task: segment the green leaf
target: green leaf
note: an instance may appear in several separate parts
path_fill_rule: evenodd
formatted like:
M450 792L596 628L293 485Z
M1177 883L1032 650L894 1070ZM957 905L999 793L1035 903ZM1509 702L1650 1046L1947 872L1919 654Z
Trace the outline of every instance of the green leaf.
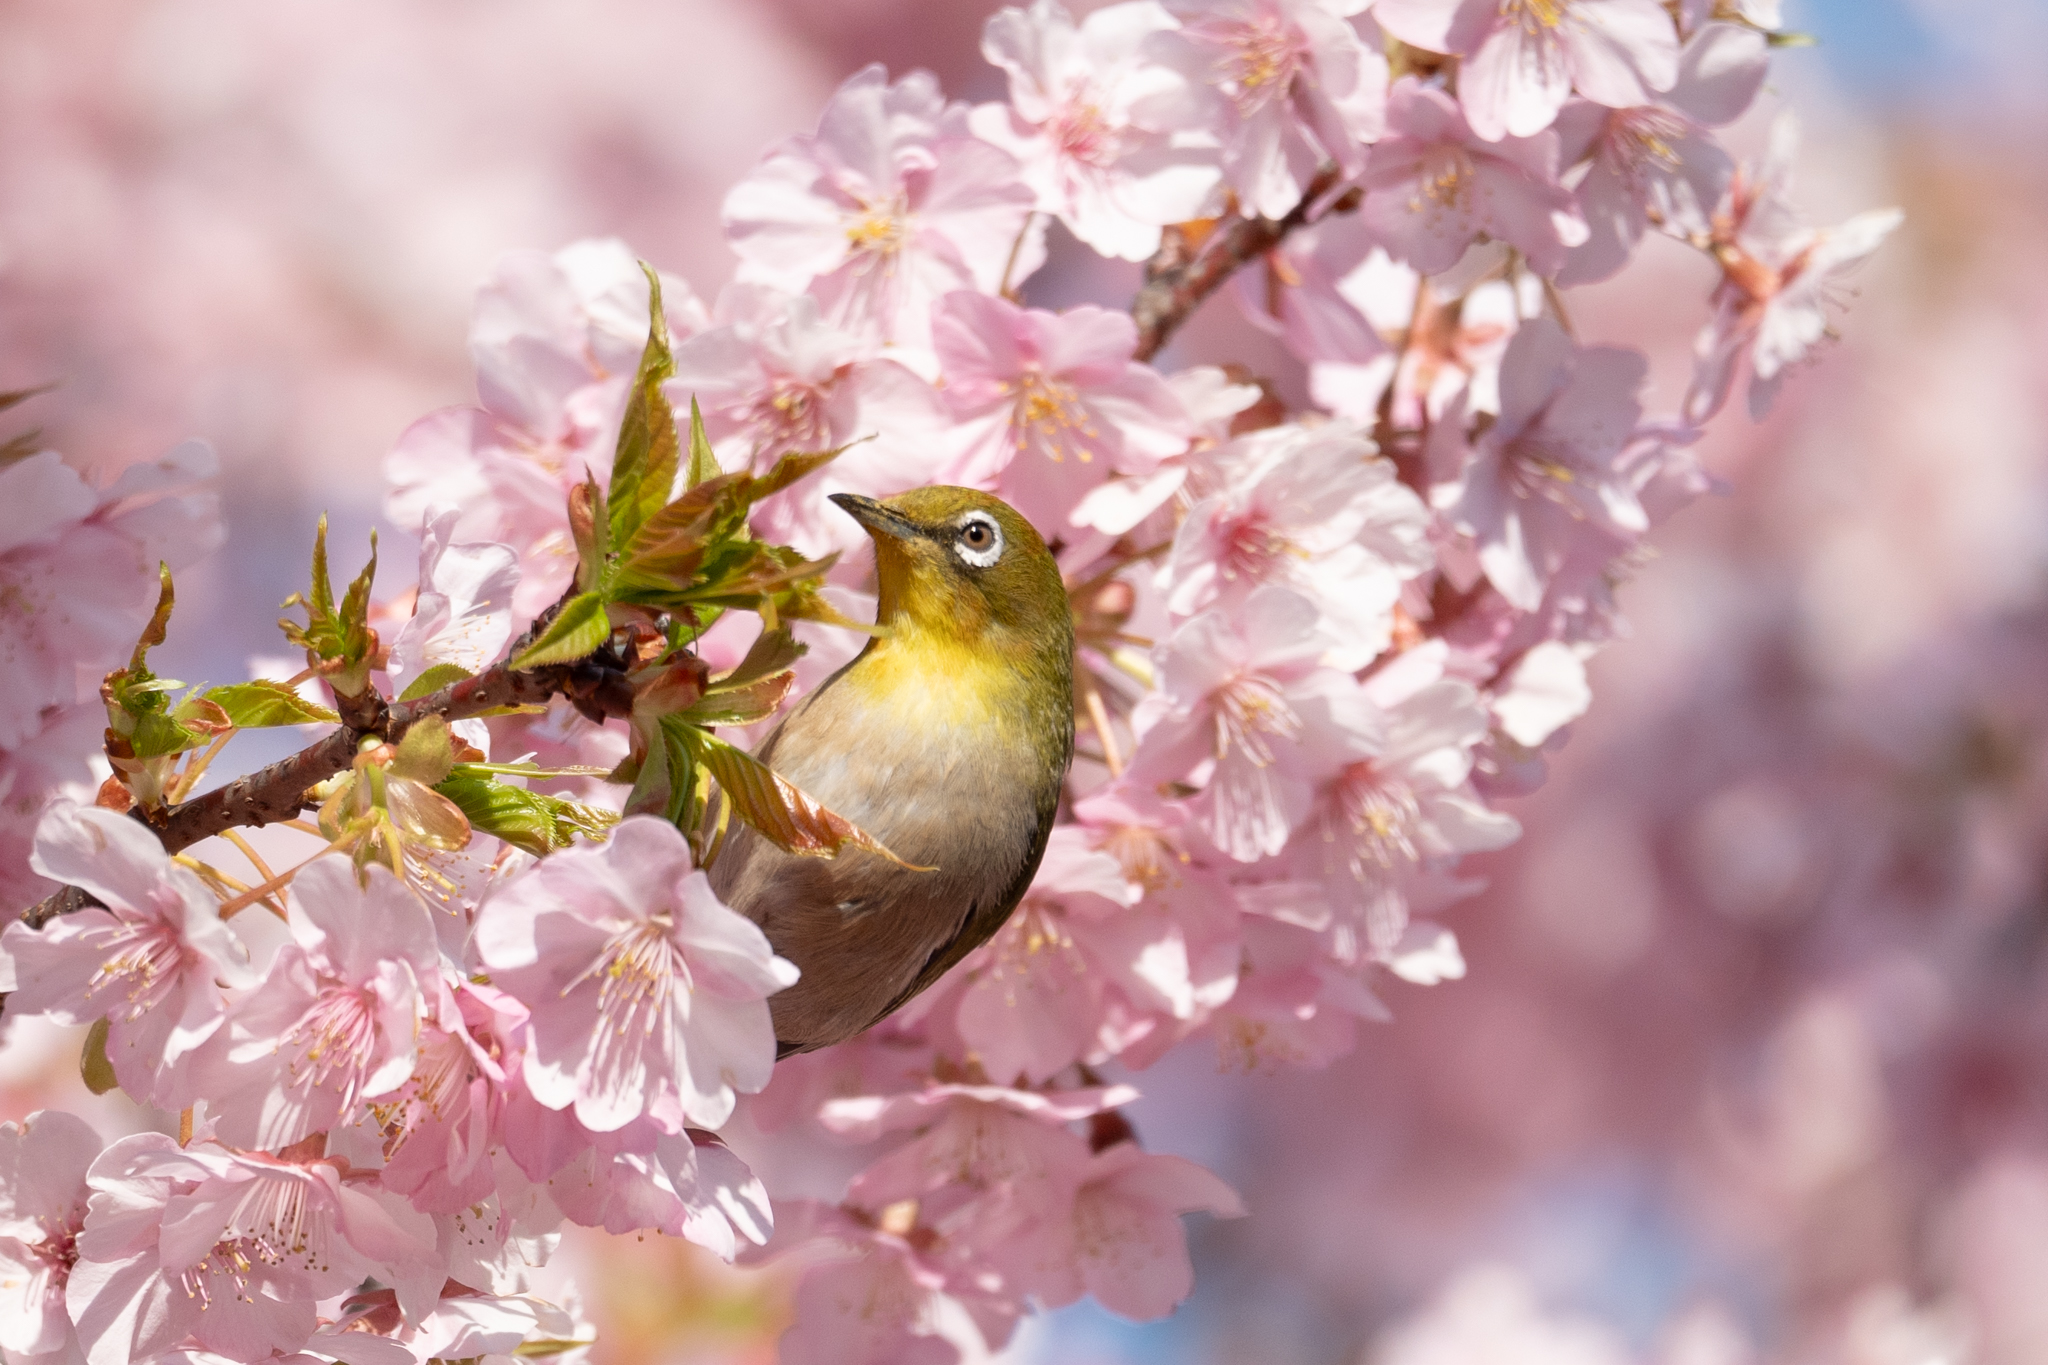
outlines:
M685 490L693 489L722 473L707 437L697 398L693 393L690 404L689 462L685 480Z
M575 661L588 656L604 644L611 631L604 598L596 592L586 592L573 598L562 607L540 638L510 662L513 669L524 670L549 664Z
M832 857L847 846L871 852L904 866L911 867L872 836L824 806L746 752L700 730L694 736L699 759L715 778L738 816L779 847L798 856Z
M447 778L454 765L452 736L446 719L438 715L429 715L410 725L399 741L386 771L393 777L432 786Z
M306 723L338 723L340 718L334 711L306 700L293 689L278 681L259 679L248 682L211 688L202 693L203 699L218 705L226 714L231 724L238 728L263 728Z
M749 503L758 502L783 490L832 461L852 447L875 438L867 436L830 450L811 452L796 452L783 455L767 473L753 480L748 499Z
M678 441L674 413L661 387L674 373L675 365L669 342L658 274L644 262L640 263L649 283L649 333L622 420L608 493L611 539L614 545L627 543L644 522L668 502L678 469Z
M591 839L603 839L618 817L611 812L547 794L534 792L491 779L470 765L458 765L452 774L434 789L460 807L473 829L499 838L539 857L568 846L578 834Z
M149 758L167 756L202 746L218 735L234 728L225 711L215 703L196 695L185 698L171 711L152 709L134 712L134 729L128 737L135 758Z
M686 830L694 827L701 812L691 808L697 782L695 744L703 732L676 716L665 716L653 723L651 741L637 768L630 767L631 757L612 774L612 781L631 781L633 785L624 807L627 814L655 813Z
M396 700L403 702L430 695L454 683L473 676L470 671L454 663L441 663L429 667L407 685Z
M783 671L738 687L720 688L709 693L683 713L684 718L698 724L721 724L740 725L751 724L773 714L787 697L795 682L794 672Z
M808 651L808 646L798 640L786 629L762 631L749 648L748 653L734 669L712 681L708 690L713 692L743 687L759 679L787 670Z
M91 1025L82 1050L80 1062L81 1075L88 1089L95 1095L104 1095L117 1089L119 1085L107 1054L107 1044L109 1033L109 1020L103 1016Z
M278 622L287 639L327 666L322 670L338 694L349 696L359 695L367 688L373 633L368 626L369 598L377 563L377 535L371 531L369 561L347 589L338 609L334 601L326 545L328 523L324 513L318 523L311 567L310 595L292 594L283 605L305 609L307 620L303 626L288 620Z

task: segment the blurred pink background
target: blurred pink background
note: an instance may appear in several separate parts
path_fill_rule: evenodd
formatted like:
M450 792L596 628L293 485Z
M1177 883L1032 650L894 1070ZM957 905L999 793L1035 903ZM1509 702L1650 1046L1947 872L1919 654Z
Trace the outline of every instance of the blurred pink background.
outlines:
M1838 347L1794 382L1767 426L1727 418L1707 454L1729 491L1680 517L1622 596L1636 632L1598 659L1595 705L1540 792L1511 806L1528 831L1515 850L1478 861L1493 889L1452 915L1472 970L1463 983L1388 989L1397 1017L1330 1072L1236 1076L1195 1044L1139 1078L1143 1140L1209 1162L1245 1194L1251 1219L1194 1226L1198 1293L1171 1321L1133 1328L1086 1306L1034 1324L1012 1351L1019 1360L1740 1365L1741 1361L2019 1365L2048 1357L2048 315L2048 168L2041 99L2020 65L2048 28L2030 3L1786 3L1787 21L1823 45L1780 55L1773 89L1808 128L1803 205L1817 222L1896 202L1909 219L1862 277ZM230 544L184 579L164 672L225 682L278 642L268 622L300 578L318 511L353 548L378 517L381 455L413 417L471 396L465 338L470 295L503 250L613 234L710 297L732 269L717 226L720 196L772 140L807 128L838 79L869 60L930 67L957 98L1001 93L976 51L984 6L903 1L363 0L351 5L19 0L0 8L0 388L62 384L13 416L101 475L198 434L221 450ZM563 1259L601 1327L600 1362L768 1360L782 1309L780 1280L727 1271L691 1247L580 1235ZM1654 410L1681 393L1705 266L1675 246L1570 302L1587 337L1653 347ZM61 1101L114 1131L134 1121L78 1091L68 1038L18 1032L0 1062L0 1118ZM1217 300L1166 359L1238 359L1300 395L1294 364ZM1057 248L1033 301L1125 300L1136 273ZM1507 1321L1498 1348L1458 1348L1447 1322ZM407 575L406 533L384 526L394 589ZM1761 117L1731 139L1754 151Z

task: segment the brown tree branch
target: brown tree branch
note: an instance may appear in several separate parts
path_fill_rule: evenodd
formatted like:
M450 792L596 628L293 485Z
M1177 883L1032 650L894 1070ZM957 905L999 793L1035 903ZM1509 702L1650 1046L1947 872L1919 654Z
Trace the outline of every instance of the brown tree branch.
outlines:
M606 667L588 662L552 665L520 671L503 662L422 698L395 703L359 698L343 710L344 723L304 750L147 819L139 809L134 814L156 834L167 852L172 854L231 828L259 826L294 818L305 806L308 789L347 769L367 737L397 743L412 726L432 715L454 720L476 717L502 707L544 704L557 694L575 694L588 714L592 698L606 698L614 692ZM37 930L56 916L99 903L81 888L66 886L19 916ZM553 618L560 603L543 613L507 653L508 661L527 648Z
M1311 212L1322 206L1320 201L1341 182L1341 174L1334 165L1326 165L1317 173L1295 208L1279 220L1227 214L1190 254L1182 244L1184 239L1170 237L1146 267L1146 281L1135 296L1130 310L1139 330L1134 359L1148 362L1205 299L1217 290L1234 272L1277 246L1288 234L1307 223Z

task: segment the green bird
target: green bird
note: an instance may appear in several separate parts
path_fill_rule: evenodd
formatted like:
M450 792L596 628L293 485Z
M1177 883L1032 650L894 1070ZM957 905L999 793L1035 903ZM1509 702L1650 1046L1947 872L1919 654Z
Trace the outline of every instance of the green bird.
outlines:
M879 501L844 493L831 499L863 525L876 545L879 633L859 655L795 707L760 748L757 755L796 786L871 834L903 861L848 847L829 860L789 855L747 827L736 825L708 874L721 899L761 926L777 952L801 969L800 980L769 999L781 1056L812 1050L855 1036L903 1005L998 930L1024 895L1045 851L1073 750L1073 626L1067 593L1052 554L1027 520L994 496L959 487L929 487Z

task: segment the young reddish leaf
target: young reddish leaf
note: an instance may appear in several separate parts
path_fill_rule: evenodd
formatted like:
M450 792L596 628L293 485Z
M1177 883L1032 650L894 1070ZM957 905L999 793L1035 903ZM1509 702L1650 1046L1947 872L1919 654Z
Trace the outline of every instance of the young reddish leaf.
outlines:
M794 672L785 671L733 687L715 688L683 713L683 718L697 724L751 724L773 714L787 697L795 682Z

